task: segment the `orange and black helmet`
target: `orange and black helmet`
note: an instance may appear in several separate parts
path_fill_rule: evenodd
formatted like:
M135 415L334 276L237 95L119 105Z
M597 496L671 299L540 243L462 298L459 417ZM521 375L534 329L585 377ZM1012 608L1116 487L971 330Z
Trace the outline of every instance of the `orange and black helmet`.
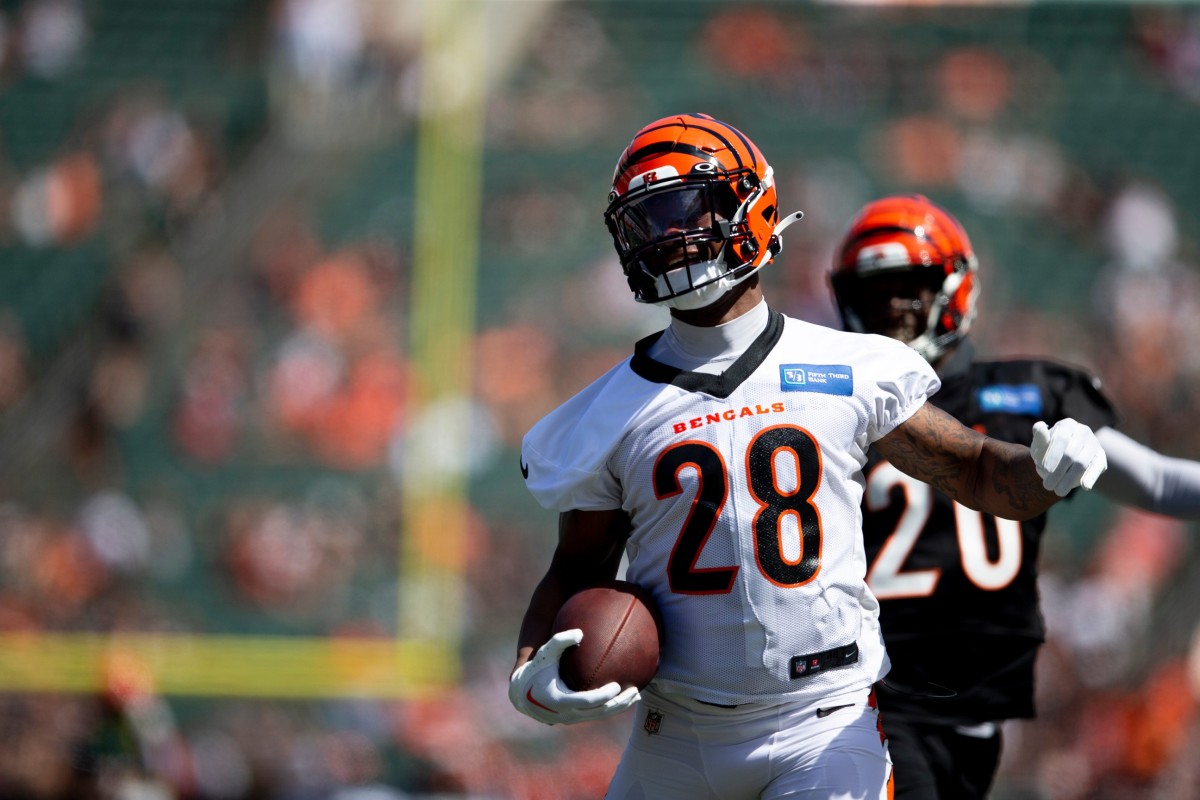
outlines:
M793 214L780 226L773 172L756 145L735 127L703 114L684 114L660 119L640 129L617 161L605 217L622 266L638 302L663 303L676 308L698 308L709 304L769 261L781 250L780 231L801 215Z
M845 329L859 332L880 333L873 321L879 318L873 311L894 300L899 292L912 309L923 312L924 327L909 344L932 362L967 333L974 318L978 292L977 259L964 228L953 215L921 194L887 196L868 203L854 218L835 253L831 284ZM922 295L932 298L926 303L915 299Z

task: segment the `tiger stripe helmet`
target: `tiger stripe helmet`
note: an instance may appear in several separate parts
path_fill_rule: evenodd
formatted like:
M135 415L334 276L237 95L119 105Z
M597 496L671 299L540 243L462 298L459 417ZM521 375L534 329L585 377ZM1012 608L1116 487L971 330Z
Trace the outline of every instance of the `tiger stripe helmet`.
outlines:
M679 310L706 307L775 257L782 248L781 230L803 214L793 213L780 225L773 171L756 145L735 127L703 114L685 114L660 119L640 129L616 163L608 205L604 216L629 285L639 302L664 304Z
M976 256L966 231L953 215L923 195L907 194L884 197L866 204L854 218L836 250L830 282L846 330L875 333L868 310L892 299L880 296L882 282L872 278L890 277L889 287L903 284L912 289L906 296L916 298L921 288L932 292L933 300L928 305L913 303L924 312L924 329L908 344L932 362L968 333L974 318L979 287Z

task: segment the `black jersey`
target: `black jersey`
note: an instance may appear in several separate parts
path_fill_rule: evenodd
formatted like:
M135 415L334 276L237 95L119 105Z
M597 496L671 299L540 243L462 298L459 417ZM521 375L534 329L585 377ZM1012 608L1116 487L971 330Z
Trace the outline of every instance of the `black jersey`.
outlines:
M866 469L863 524L869 566L868 581L881 603L881 624L893 668L880 691L881 709L893 716L960 724L1033 716L1033 663L1044 634L1036 583L1036 570L1045 515L1020 523L970 510L924 483L901 473L873 451ZM942 372L943 387L930 401L965 424L999 440L1030 445L1034 423L1042 419L1050 425L1068 416L1096 430L1117 423L1117 415L1093 376L1076 367L1045 360L974 362L971 344L963 341Z

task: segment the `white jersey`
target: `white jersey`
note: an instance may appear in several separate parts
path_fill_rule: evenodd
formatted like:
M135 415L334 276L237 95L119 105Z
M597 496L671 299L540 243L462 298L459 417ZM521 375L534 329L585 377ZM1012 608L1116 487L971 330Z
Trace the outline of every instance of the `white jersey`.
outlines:
M529 489L542 505L555 511L624 509L632 520L626 577L651 591L665 620L664 648L654 688L711 703L732 704L815 699L873 684L887 672L888 664L878 624L878 605L865 584L866 561L861 531L862 468L870 445L912 415L940 385L932 368L913 349L887 337L837 331L771 313L765 330L721 375L686 372L651 359L647 352L661 333L639 342L634 354L540 421L523 439L522 463Z

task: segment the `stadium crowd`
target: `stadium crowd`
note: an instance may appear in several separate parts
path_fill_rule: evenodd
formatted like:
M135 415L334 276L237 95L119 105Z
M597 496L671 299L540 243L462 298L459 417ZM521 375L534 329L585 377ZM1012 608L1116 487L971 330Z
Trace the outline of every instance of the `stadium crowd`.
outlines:
M99 242L108 274L87 324L49 344L0 296L0 415L27 415L42 402L71 336L87 338L90 350L62 390L71 400L50 448L28 477L7 469L0 491L0 631L357 632L386 636L395 628L399 458L411 425L407 400L411 369L404 349L411 243L398 233L327 239L313 198L284 198L264 209L251 241L232 263L212 264L214 295L197 299L181 247L198 227L221 227L225 187L246 151L228 144L216 120L180 102L148 74L78 112L69 131L43 161L17 166L0 150L0 238L6 248L45 254ZM0 694L0 798L386 799L412 797L572 800L602 796L628 721L547 729L513 712L505 696L513 635L528 596L509 587L533 581L549 530L529 530L523 505L494 502L519 490L516 447L530 424L627 353L610 343L662 327L664 315L631 311L611 248L582 266L555 262L558 247L594 228L609 175L596 173L585 188L523 189L486 201L482 271L492 250L556 269L545 284L501 299L474 340L480 457L471 463L473 553L466 567L467 621L462 685L430 699L289 702L162 697L139 663L110 663L98 695ZM1030 272L1001 259L1010 227L976 237L989 287L976 337L982 352L1060 357L1095 370L1125 414L1122 430L1171 454L1200 457L1200 432L1189 416L1200 403L1200 355L1185 345L1200 338L1200 216L1130 164L1119 178L1095 174L1035 120L1060 80L1055 63L981 41L905 62L943 100L918 112L899 105L859 143L867 156L806 158L798 135L786 184L807 216L764 279L786 285L795 317L837 325L825 279L832 249L850 213L877 184L949 195L978 220L1024 219L1083 254L1043 306L1021 284ZM1057 800L1200 797L1200 641L1188 638L1200 615L1179 584L1194 571L1193 526L1130 511L1110 512L1084 500L1053 509L1043 557L1043 602L1051 637L1040 658L1039 719L1012 725L996 797ZM546 25L524 82L497 87L489 109L488 153L603 146L606 153L630 128L623 105L656 103L651 86L624 92L581 80L614 53L600 13L566 3ZM754 80L762 105L810 106L843 118L881 101L888 62L865 55L844 61L787 7L767 3L752 17L714 5L681 61L712 52L723 75ZM407 50L374 40L370 1L281 0L263 25L264 66L316 90L384 75L405 114ZM27 0L0 8L0 75L5 83L64 80L89 43L88 5L68 0ZM1165 8L1129 14L1128 44L1168 104L1196 103L1200 12ZM737 50L710 45L733 26L771 33L760 47ZM563 97L590 123L553 131ZM7 427L6 460L25 442Z

